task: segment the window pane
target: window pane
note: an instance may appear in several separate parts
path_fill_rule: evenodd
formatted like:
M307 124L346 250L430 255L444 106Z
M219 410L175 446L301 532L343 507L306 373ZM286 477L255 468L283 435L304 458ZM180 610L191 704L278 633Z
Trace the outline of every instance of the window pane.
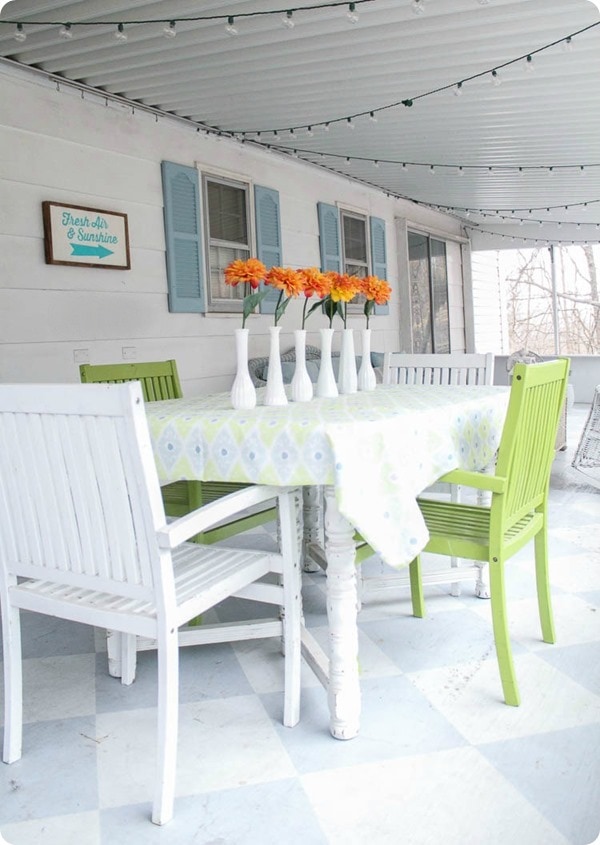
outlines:
M430 241L433 307L434 349L435 353L450 353L450 347L447 267L446 254L446 246L444 242L432 239Z
M358 263L364 267L368 267L367 255L366 219L362 218L358 218L343 214L342 216L343 230L343 239L344 257L346 263Z
M248 233L246 209L246 189L208 180L207 187L209 227L209 236L211 241L217 240L248 245Z
M235 249L229 247L217 246L211 244L209 249L210 275L210 301L218 300L241 301L244 297L244 290L242 285L230 286L224 283L224 269L230 262L236 259L240 259L244 260L250 257L249 250Z
M432 353L432 344L429 272L428 240L426 236L418 233L408 232L409 260L409 275L410 281L413 345L412 352L417 353Z

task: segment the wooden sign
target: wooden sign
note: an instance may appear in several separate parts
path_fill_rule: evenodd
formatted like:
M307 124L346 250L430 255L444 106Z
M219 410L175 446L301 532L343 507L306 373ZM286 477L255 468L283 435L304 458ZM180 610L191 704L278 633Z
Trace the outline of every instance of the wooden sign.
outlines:
M46 263L51 264L97 267L112 269L131 269L127 215L122 213L44 201L42 205L45 241L45 251Z

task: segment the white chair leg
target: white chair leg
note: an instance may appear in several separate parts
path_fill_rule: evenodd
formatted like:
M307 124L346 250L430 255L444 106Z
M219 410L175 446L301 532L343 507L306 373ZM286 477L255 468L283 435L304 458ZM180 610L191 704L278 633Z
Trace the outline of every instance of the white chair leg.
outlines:
M316 572L320 570L320 566L315 561L310 559L307 552L308 547L312 544L323 545L322 534L322 503L321 488L316 486L305 486L302 488L303 506L303 568L305 572Z
M5 763L12 763L21 758L22 740L22 665L20 614L18 609L12 607L8 609L2 607L2 627L4 674L4 732L3 759Z
M137 656L137 636L130 634L121 634L121 683L124 685L130 685L135 679Z
M475 585L475 596L479 598L490 599L491 596L489 574L489 568L487 562L474 561L478 572ZM487 491L477 490L477 504L481 506L489 506L491 499L491 494Z
M107 656L108 662L108 672L111 677L120 678L122 673L121 663L122 655L122 632L107 630L106 633Z
M158 662L157 768L154 800L152 810L152 823L159 825L165 824L172 819L174 798L178 733L179 655L178 632L177 627L168 632L160 632L157 644Z

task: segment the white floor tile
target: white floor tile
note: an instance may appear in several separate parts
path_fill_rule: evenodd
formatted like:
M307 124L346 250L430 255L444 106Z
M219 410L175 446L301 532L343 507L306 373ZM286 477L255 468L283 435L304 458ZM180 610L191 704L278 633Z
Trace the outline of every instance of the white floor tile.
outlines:
M475 749L463 748L302 776L302 783L331 845L400 845L501 845L508 843L556 845L567 845L567 840L508 783Z
M266 712L255 696L239 696L182 705L180 709L176 791L178 796L213 790L230 788L295 776L296 772ZM97 733L105 737L98 749L99 800L101 808L148 801L152 798L155 760L156 730L156 711L152 709L98 715Z
M437 709L473 744L496 741L594 723L600 721L600 699L533 654L526 654L515 658L515 667L521 695L521 705L517 707L508 706L503 701L499 675L495 655L479 663L472 662L428 671L411 673L410 679Z

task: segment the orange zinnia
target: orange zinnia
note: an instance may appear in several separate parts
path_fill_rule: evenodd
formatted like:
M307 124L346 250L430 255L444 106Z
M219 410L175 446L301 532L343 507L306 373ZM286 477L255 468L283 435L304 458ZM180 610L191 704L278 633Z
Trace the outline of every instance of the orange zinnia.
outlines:
M296 297L303 291L303 279L297 271L291 268L277 267L272 267L267 272L265 278L265 283L270 286L280 290L288 297Z
M323 273L313 266L308 268L304 268L297 270L298 274L303 281L303 293L307 299L315 295L321 300L330 292L330 281L327 275Z
M332 281L330 294L332 301L336 302L340 301L345 302L350 302L360 291L360 284L361 280L357 277L346 274L331 273Z
M235 260L228 265L225 269L225 280L226 284L233 286L240 284L249 284L252 289L257 289L265 278L267 271L265 265L259 260L254 258L250 258L244 261L240 259Z

